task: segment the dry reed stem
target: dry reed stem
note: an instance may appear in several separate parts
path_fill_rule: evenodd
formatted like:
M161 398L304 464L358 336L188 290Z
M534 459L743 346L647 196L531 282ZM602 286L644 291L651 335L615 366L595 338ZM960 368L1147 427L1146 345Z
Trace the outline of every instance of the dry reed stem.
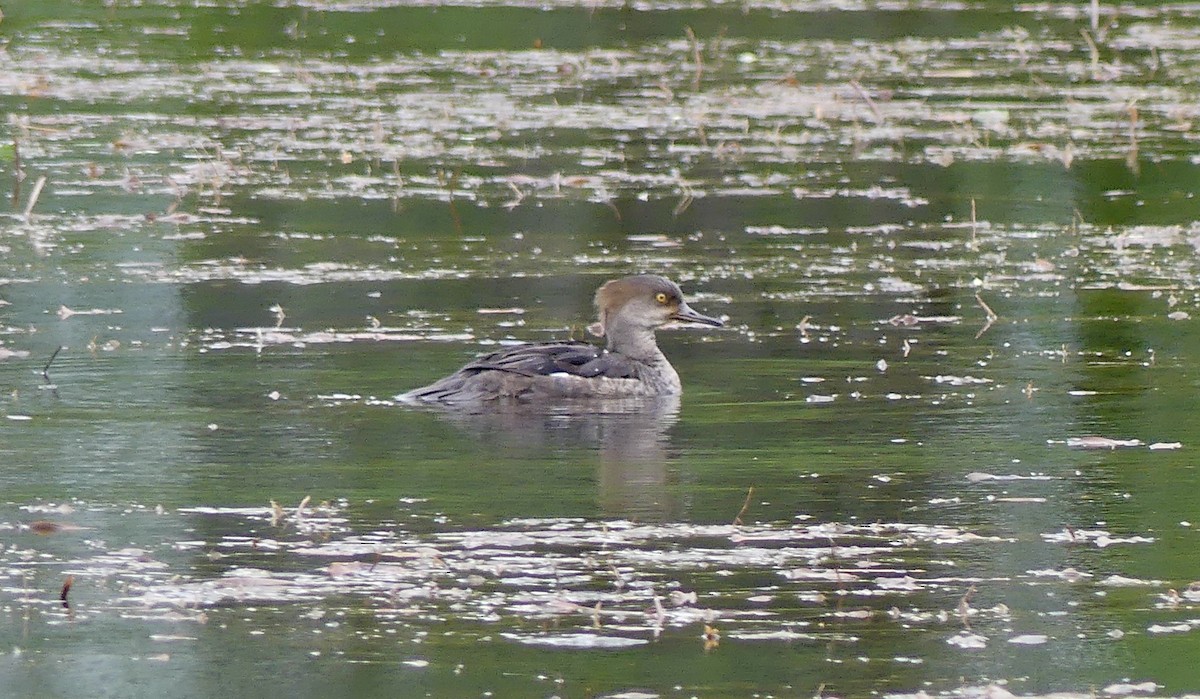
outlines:
M1129 115L1129 147L1126 156L1126 165L1135 176L1140 174L1139 157L1139 148L1137 136L1137 131L1139 115L1136 98L1127 106L1127 112Z
M976 587L973 583L960 599L957 608L957 612L966 630L970 631L971 627L969 620L969 615L971 607L969 603L970 599L976 591Z
M978 225L977 218L977 210L975 197L970 200L971 208L971 247L974 249L977 245L977 229Z
M743 524L741 517L747 512L753 492L753 486L750 486L747 493L745 500L741 508L735 517L732 523L736 526L739 526Z
M1097 45L1093 39L1092 35L1085 29L1081 28L1080 33L1088 45L1090 54L1090 61L1092 77L1093 80L1100 80L1099 59L1099 53Z
M693 89L698 91L704 70L700 46L696 35L690 26L685 26L685 33L691 43L693 58L695 65L695 73L693 79Z
M32 211L38 200L47 179L43 174L36 181L26 205L22 216L28 221L31 215Z
M979 339L995 322L999 317L986 302L983 301L980 294L976 292L975 297L976 303L986 312L986 322L976 335L974 339Z
M883 114L875 102L860 83L856 80L851 80L849 83L855 90L859 97L864 101L874 114L877 123L883 123L884 119Z

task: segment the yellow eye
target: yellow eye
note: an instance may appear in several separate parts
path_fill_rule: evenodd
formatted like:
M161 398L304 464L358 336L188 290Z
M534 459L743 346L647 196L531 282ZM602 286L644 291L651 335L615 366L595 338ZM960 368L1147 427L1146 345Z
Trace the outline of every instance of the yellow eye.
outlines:
M668 295L662 292L660 292L655 295L656 300L659 304L663 304L665 305L668 301Z

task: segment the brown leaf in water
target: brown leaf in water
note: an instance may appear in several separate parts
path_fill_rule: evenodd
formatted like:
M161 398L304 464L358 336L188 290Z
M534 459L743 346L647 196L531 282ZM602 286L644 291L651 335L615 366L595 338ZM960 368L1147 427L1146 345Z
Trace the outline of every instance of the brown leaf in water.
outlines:
M76 525L60 523L48 520L37 520L29 524L28 528L35 533L44 536L63 532L78 531L86 530L87 528Z
M59 532L61 530L61 526L57 523L45 520L38 520L29 525L30 530L41 535L47 535Z
M68 595L73 584L73 575L68 575L62 586L59 598L61 601L64 608L70 609L70 604L68 600Z

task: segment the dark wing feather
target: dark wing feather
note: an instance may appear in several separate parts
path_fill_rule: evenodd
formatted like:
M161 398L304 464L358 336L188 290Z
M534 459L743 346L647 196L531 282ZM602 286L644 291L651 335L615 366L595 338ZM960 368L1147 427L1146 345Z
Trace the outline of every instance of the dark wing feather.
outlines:
M590 344L578 342L555 342L523 345L503 349L476 359L453 374L427 386L413 390L400 397L405 400L464 402L493 399L506 395L515 396L523 391L519 384L514 384L500 377L537 377L563 373L584 378L636 378L635 366L626 359Z
M634 376L631 363L589 343L568 342L564 343L543 343L517 346L493 353L468 364L462 371L479 371L490 370L503 371L528 376L545 376L557 373L565 373L586 378L630 378Z

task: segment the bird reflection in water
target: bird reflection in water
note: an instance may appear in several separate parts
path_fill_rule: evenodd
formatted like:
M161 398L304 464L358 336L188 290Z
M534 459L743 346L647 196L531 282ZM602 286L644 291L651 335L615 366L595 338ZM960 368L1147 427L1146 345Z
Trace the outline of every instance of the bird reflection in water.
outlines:
M672 490L670 429L678 422L681 398L677 395L660 396L617 399L567 401L548 406L521 404L491 404L476 411L431 409L475 438L506 451L595 451L599 462L597 502L605 516L648 522L677 521L683 514Z

